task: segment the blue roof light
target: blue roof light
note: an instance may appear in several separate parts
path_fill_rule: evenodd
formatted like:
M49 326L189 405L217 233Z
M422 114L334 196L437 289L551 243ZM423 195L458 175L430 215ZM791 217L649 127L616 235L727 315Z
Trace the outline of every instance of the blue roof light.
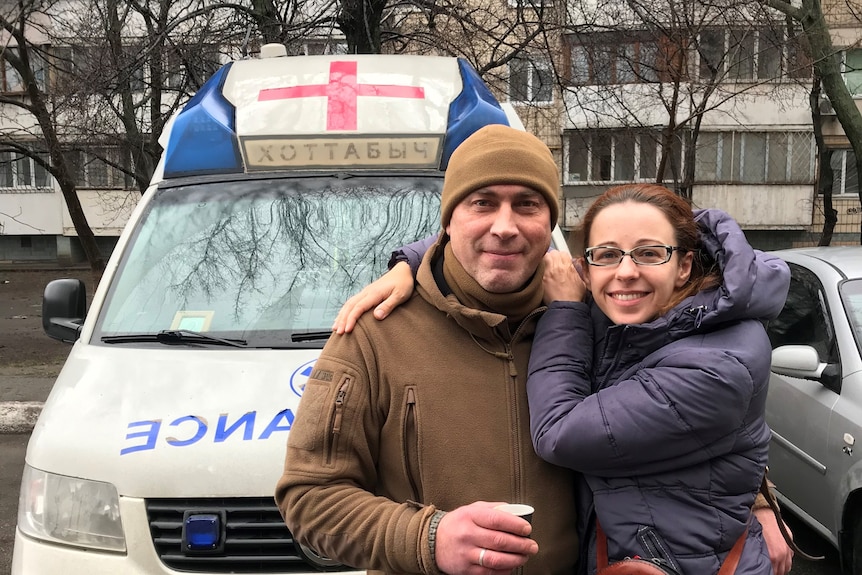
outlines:
M458 62L463 83L463 90L451 104L449 110L449 117L441 162L441 170L445 170L452 152L466 139L478 129L489 124L498 124L509 125L509 121L497 100L490 91L478 74L466 60L458 57Z
M242 172L243 165L236 137L235 120L235 108L220 94L231 63L227 64L215 73L186 105L174 121L165 153L165 178L193 174Z

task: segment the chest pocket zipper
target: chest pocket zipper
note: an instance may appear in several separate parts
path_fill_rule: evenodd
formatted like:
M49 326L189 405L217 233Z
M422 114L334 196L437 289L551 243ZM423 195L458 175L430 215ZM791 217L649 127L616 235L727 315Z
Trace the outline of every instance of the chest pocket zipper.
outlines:
M344 406L351 378L347 377L340 382L333 405L332 412L329 439L326 451L326 464L331 465L337 451L338 443L340 436L343 417Z
M418 452L418 431L416 419L416 397L415 388L409 386L406 390L406 398L403 434L403 442L405 472L412 491L413 497L416 501L423 501L420 486L420 480Z

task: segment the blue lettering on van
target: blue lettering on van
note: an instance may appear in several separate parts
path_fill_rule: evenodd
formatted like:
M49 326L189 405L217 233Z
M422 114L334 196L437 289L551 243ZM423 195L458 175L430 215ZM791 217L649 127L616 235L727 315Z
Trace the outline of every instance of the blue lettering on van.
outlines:
M184 416L173 421L169 425L176 427L185 422L197 422L197 430L195 434L188 439L184 440L177 439L176 437L169 437L165 439L167 443L174 446L186 446L197 442L204 436L207 430L207 424L205 420L196 416Z
M147 421L132 422L128 425L128 429L132 429L136 427L144 427L144 430L126 434L126 440L136 439L141 437L145 438L143 443L121 449L120 454L123 455L137 451L150 450L154 449L161 425L161 420L151 420Z
M157 448L163 427L174 428L178 435L165 436L162 441L173 447L183 447L195 444L205 439L211 427L213 427L213 443L221 443L241 431L241 441L250 441L254 439L254 430L257 412L252 411L243 414L231 422L229 414L221 414L215 426L209 425L205 418L192 415L180 417L163 426L163 420L148 420L132 422L127 425L126 445L120 451L121 455L142 451L153 450ZM293 410L285 409L276 413L263 429L257 439L263 440L268 439L276 432L289 432L295 418ZM182 436L177 432L182 429Z
M221 414L218 421L214 441L217 443L225 441L228 437L236 431L241 424L244 427L243 440L248 441L252 439L253 435L253 430L256 412L247 412L228 427L226 427L228 414Z
M261 434L260 439L268 439L275 431L289 431L294 420L294 414L289 408L277 413L265 430ZM282 421L286 422L286 425L279 425Z
M315 359L303 364L296 368L291 375L289 380L290 386L293 391L297 396L301 397L306 385L307 381L311 374L313 366L317 360Z

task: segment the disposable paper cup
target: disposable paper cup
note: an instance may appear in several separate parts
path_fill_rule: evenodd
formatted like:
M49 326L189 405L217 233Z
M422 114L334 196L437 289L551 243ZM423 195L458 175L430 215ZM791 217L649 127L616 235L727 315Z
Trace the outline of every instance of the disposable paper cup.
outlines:
M510 513L521 517L529 522L531 522L534 509L532 506L524 504L503 504L495 507L496 509Z

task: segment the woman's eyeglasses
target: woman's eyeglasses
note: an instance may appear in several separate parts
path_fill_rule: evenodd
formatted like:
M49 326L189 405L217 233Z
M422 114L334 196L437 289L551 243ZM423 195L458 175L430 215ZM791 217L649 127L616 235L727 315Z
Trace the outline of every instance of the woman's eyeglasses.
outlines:
M683 248L666 245L646 245L636 247L631 250L627 251L615 247L605 246L590 247L585 250L585 258L590 265L597 266L614 266L619 264L627 254L635 264L648 266L665 264L670 260L674 251L687 251Z

